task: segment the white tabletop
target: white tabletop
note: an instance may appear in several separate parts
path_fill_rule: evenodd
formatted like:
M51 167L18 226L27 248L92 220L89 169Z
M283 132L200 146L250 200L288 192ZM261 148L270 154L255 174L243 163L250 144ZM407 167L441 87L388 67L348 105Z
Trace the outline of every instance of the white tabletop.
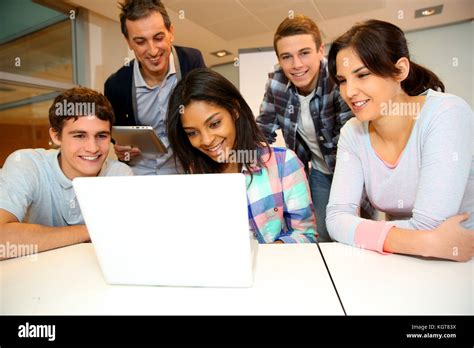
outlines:
M91 314L198 315L343 315L342 309L316 245L312 244L259 245L254 285L252 288L197 288L142 286L114 286L105 284L92 244L80 244L38 254L37 256L8 260L0 262L0 314Z
M474 259L466 263L438 260L429 260L403 255L383 255L376 252L361 249L338 243L322 243L320 246L347 315L443 315L474 314Z

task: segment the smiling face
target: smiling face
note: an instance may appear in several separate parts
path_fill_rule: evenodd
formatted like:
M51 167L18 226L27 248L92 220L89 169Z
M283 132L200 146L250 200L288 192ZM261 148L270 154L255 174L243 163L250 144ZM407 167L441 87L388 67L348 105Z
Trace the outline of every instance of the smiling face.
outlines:
M194 147L217 162L221 162L228 159L230 151L234 149L236 141L236 129L234 119L226 109L219 106L202 101L193 101L184 108L184 112L181 117L182 126L192 146Z
M350 48L346 48L339 51L336 57L336 67L337 73L336 77L339 82L340 93L346 103L351 109L356 117L362 121L369 121L378 119L381 115L381 109L383 105L387 105L389 101L396 102L402 93L400 83L395 78L383 77L373 74L364 64L356 53Z
M77 120L69 119L64 122L63 128L60 134L50 129L50 135L54 143L60 147L60 166L65 175L71 180L76 177L97 176L101 169L103 164L107 157L111 139L110 126L110 122L101 120L95 116L80 116Z
M170 55L172 47L172 42L174 38L174 30L172 24L169 31L166 27L162 16L158 11L153 11L148 16L132 21L127 19L125 23L127 28L128 36L127 41L130 49L134 51L136 57L141 65L141 70L146 81L161 82L168 72Z
M321 61L324 56L324 46L317 47L312 34L302 34L284 37L277 41L276 45L278 54L279 63L285 75L295 86L301 95L308 95L315 89L318 79Z

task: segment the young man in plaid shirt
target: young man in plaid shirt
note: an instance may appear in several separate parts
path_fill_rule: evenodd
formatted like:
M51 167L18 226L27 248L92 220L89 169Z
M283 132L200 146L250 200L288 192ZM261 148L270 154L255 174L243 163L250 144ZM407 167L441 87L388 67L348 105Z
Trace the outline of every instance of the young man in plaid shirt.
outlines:
M330 241L325 222L326 212L335 164L337 146L340 130L344 123L353 116L349 108L342 99L334 82L330 80L327 68L327 61L324 57L324 47L318 27L311 19L302 15L286 18L279 26L274 36L274 47L279 63L269 77L257 122L270 144L276 140L276 130L281 128L287 148L293 149L308 171L312 198L315 209L319 242Z

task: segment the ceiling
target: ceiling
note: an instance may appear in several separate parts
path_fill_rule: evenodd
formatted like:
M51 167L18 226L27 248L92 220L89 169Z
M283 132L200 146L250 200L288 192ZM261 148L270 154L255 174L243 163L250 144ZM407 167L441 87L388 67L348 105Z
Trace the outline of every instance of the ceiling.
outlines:
M355 22L373 18L390 21L406 31L418 30L473 19L474 15L474 1L470 0L163 0L175 27L175 44L199 48L203 53L208 66L232 62L239 49L272 46L274 32L280 22L288 15L302 13L307 15L315 21L323 32L323 42L329 43L349 28ZM68 3L85 8L118 22L119 10L116 0L62 0ZM439 15L415 19L414 13L416 9L424 8L443 4L443 12ZM209 54L222 49L232 52L231 56L220 58L215 57Z

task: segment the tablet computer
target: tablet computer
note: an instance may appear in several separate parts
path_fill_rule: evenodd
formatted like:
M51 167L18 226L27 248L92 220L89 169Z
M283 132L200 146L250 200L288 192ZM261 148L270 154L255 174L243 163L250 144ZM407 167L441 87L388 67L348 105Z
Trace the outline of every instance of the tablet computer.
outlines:
M152 127L148 126L113 126L112 133L112 137L119 145L126 146L138 147L143 154L162 154L167 153L167 149L158 137Z

